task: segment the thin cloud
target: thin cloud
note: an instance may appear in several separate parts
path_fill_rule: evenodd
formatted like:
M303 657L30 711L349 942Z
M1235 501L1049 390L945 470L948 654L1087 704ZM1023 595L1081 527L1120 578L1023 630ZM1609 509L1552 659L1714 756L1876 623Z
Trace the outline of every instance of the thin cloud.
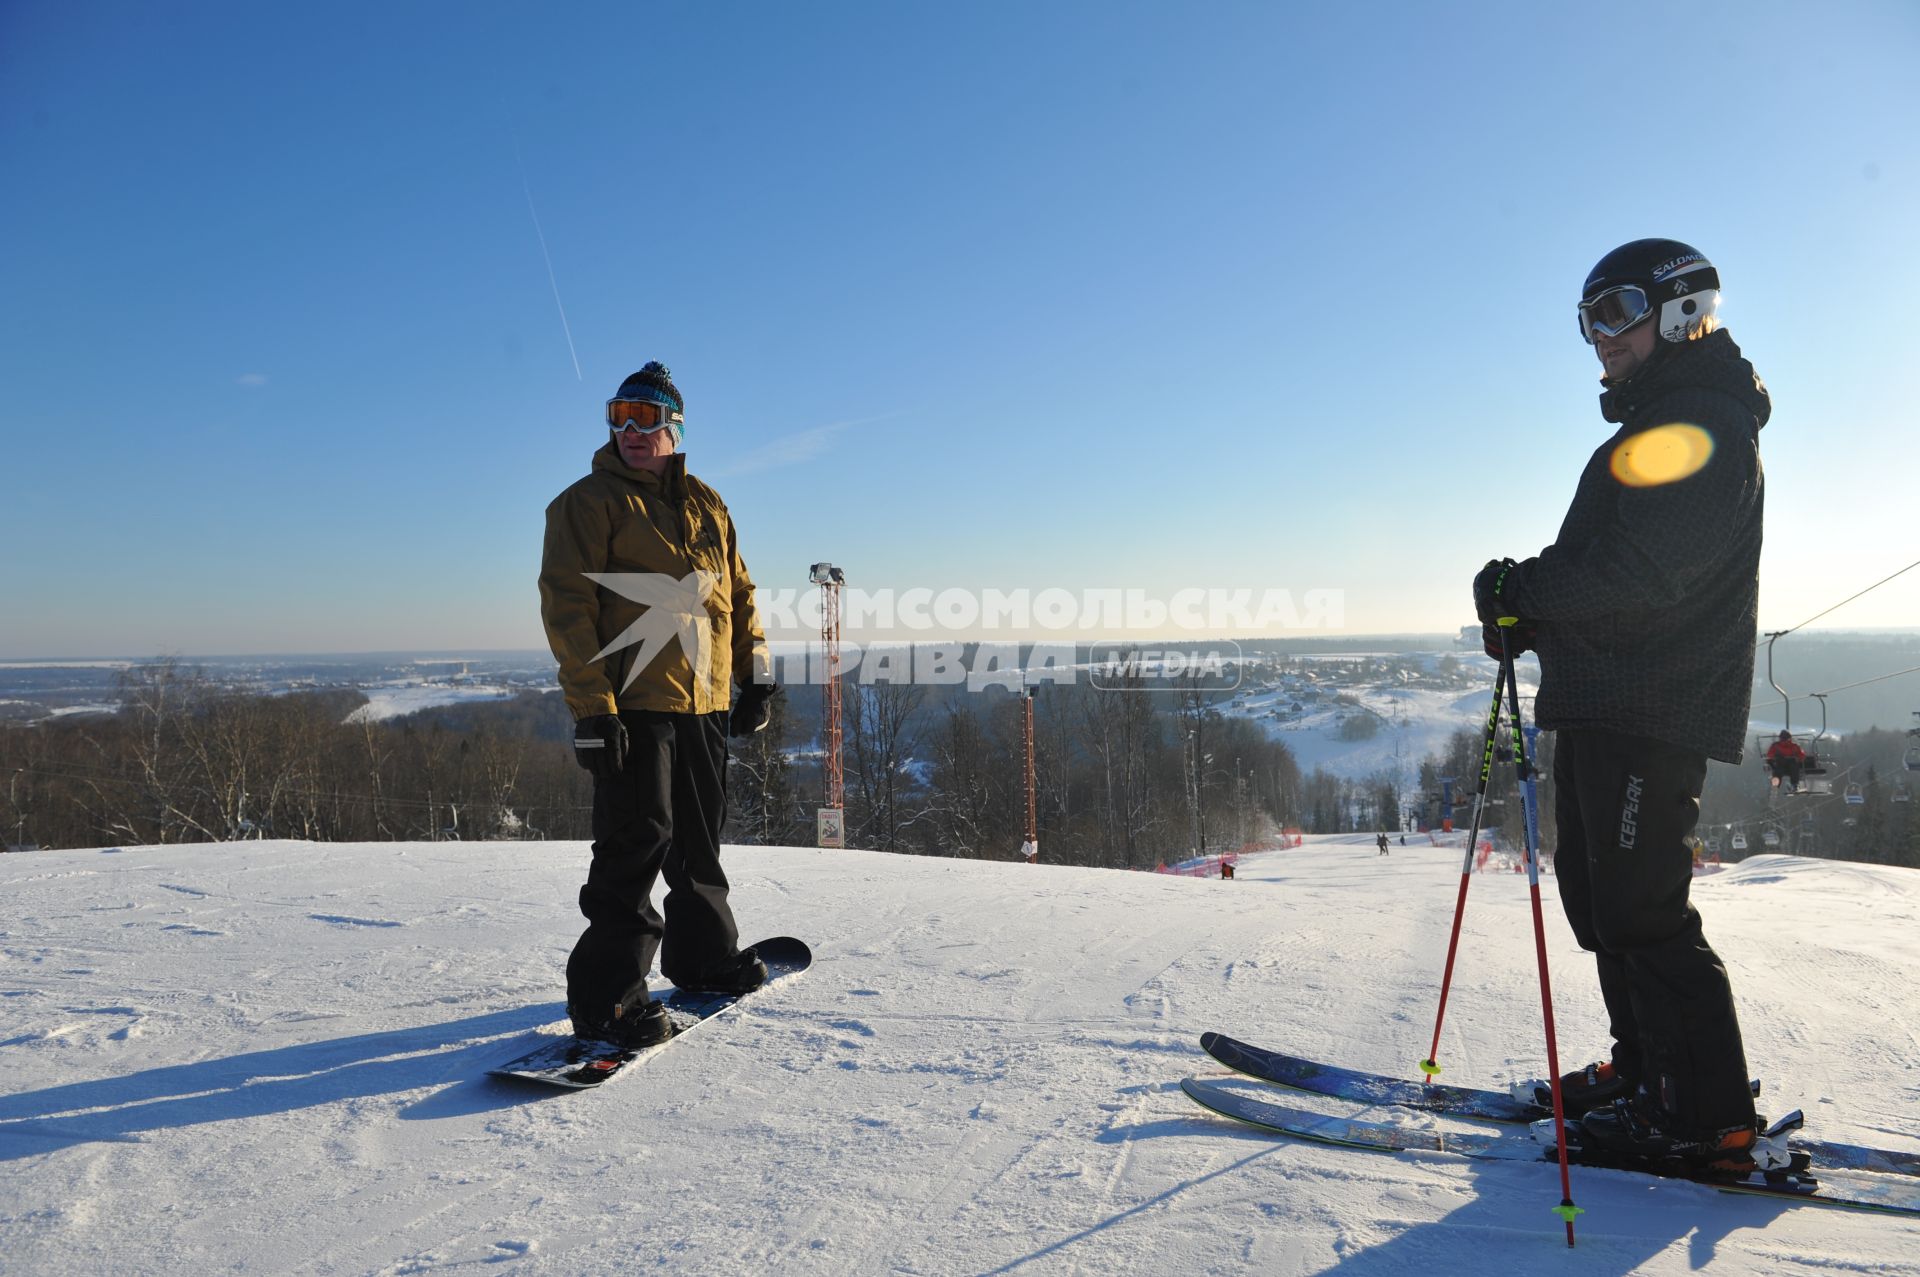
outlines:
M715 477L727 477L806 464L831 452L840 436L849 429L903 415L897 411L869 417L830 423L790 433L771 443L747 453L714 472Z

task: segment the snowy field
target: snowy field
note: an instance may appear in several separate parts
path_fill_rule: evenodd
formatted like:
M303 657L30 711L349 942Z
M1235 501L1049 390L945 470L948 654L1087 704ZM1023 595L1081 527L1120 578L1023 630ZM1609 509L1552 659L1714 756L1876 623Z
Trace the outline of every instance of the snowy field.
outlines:
M736 909L748 934L797 933L815 946L816 967L599 1092L552 1094L481 1076L556 1025L585 855L581 844L248 844L29 853L0 861L0 1271L13 1274L263 1273L1310 1274L1920 1273L1920 1223L1718 1194L1703 1187L1575 1168L1581 1244L1565 1249L1554 1167L1384 1156L1277 1140L1205 1115L1175 1089L1182 1075L1219 1072L1195 1045L1204 1029L1406 1076L1426 1050L1458 874L1458 851L1409 844L1380 859L1363 835L1247 858L1233 882L801 849L731 849ZM1754 1067L1769 1080L1769 1111L1800 1104L1817 1134L1915 1150L1920 1108L1920 874L1768 855L1695 884L1711 935L1734 973ZM1493 1085L1540 1069L1543 1053L1524 877L1490 874L1474 880L1442 1057L1448 1080ZM1549 938L1564 1057L1584 1061L1603 1047L1594 981L1549 898Z
M482 701L511 700L514 694L512 687L483 684L452 685L448 684L404 683L360 687L369 702L353 711L344 720L349 723L384 721L438 707Z
M1461 688L1401 686L1350 673L1315 688L1321 698L1302 702L1303 685L1295 678L1279 689L1249 688L1220 708L1228 715L1248 718L1290 748L1304 773L1318 768L1355 782L1381 773L1409 787L1417 783L1419 764L1430 755L1444 755L1454 731L1465 729L1479 736L1485 725L1494 682L1495 663L1477 652L1407 654L1431 665L1449 654L1464 667ZM1515 667L1524 719L1532 723L1539 668L1529 657ZM1379 721L1375 734L1360 740L1343 739L1341 721L1356 714L1370 714ZM1334 701L1335 695L1351 698L1351 706Z

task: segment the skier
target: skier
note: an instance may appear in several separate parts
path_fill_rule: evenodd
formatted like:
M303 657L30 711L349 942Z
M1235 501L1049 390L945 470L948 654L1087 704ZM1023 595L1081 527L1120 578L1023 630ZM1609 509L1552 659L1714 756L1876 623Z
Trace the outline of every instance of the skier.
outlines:
M1771 774L1773 785L1778 786L1783 784L1787 794L1796 792L1801 783L1806 757L1805 752L1793 739L1790 730L1782 730L1774 743L1770 745L1765 755Z
M1614 1043L1612 1058L1562 1078L1568 1116L1582 1113L1582 1139L1624 1156L1751 1167L1758 1129L1728 973L1703 936L1700 914L1689 903L1692 833L1709 757L1735 763L1741 759L1752 684L1763 496L1757 434L1771 415L1767 390L1717 320L1718 272L1701 253L1678 241L1653 239L1630 242L1604 256L1587 278L1578 307L1579 329L1603 365L1601 415L1620 428L1591 455L1554 543L1524 562L1490 561L1472 587L1489 652L1499 652L1498 617L1522 619L1509 633L1516 651L1537 650L1541 671L1539 726L1559 733L1554 757L1559 891L1575 937L1595 958Z
M683 453L684 401L666 366L652 361L623 382L605 410L611 437L593 456L591 471L549 504L539 584L542 618L575 726L575 759L593 774L592 862L579 904L589 923L567 962L568 1008L576 1036L641 1048L672 1036L666 1010L648 991L647 976L658 951L664 976L682 989L743 994L766 980L766 969L752 949L741 951L719 856L729 735L746 736L765 727L776 689L749 578L727 508L713 489L687 472ZM649 898L657 876L668 884L663 917Z
M1377 835L1376 843L1378 856L1386 856L1390 854L1390 848L1388 835L1383 831Z

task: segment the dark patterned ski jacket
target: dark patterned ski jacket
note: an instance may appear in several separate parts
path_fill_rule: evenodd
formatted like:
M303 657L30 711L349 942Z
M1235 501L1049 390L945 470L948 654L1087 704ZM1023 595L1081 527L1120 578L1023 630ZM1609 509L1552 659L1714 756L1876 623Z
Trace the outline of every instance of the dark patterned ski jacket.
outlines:
M1554 544L1512 569L1501 597L1519 616L1539 623L1537 648L1542 671L1537 718L1544 729L1591 728L1651 737L1736 764L1743 755L1753 678L1764 487L1757 435L1770 416L1769 393L1725 330L1672 349L1600 398L1603 416L1620 429L1591 455Z

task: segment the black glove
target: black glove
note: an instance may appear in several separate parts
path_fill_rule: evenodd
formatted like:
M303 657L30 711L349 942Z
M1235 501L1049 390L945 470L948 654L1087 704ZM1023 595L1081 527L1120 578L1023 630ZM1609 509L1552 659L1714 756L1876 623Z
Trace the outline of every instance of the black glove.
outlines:
M1474 578L1473 595L1477 617L1484 625L1494 623L1502 615L1512 615L1500 597L1508 576L1515 563L1511 558L1489 561Z
M1525 652L1536 650L1538 626L1532 622L1520 621L1511 627L1507 627L1507 654L1516 660ZM1487 655L1497 661L1502 657L1500 632L1502 627L1492 623L1483 625L1483 649Z
M736 697L729 717L728 733L731 738L743 739L766 728L770 722L772 698L780 691L776 684L755 682L745 685Z
M597 778L604 779L618 775L624 768L628 750L628 735L617 714L590 715L577 721L574 743L576 760Z

